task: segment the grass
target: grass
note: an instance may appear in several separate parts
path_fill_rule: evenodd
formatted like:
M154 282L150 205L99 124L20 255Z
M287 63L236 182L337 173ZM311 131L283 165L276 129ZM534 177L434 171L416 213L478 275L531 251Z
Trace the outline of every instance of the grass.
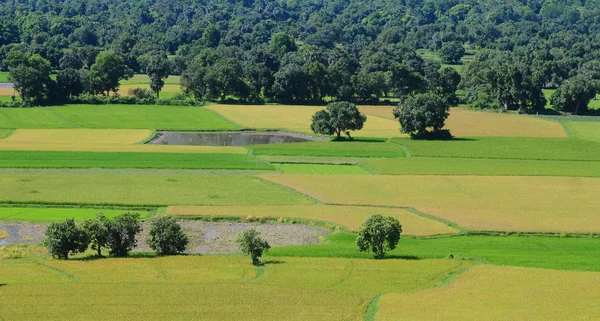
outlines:
M151 171L100 171L96 173L92 171L54 171L10 170L0 176L0 202L71 204L134 205L160 206L165 205L271 205L312 204L313 202L296 192L254 177L231 174L218 174L174 175Z
M404 151L400 147L393 144L378 142L352 141L342 141L338 142L316 142L294 143L263 145L253 145L252 147L255 155L282 156L311 156L334 157L405 157Z
M391 294L382 296L379 302L379 310L376 316L376 320L432 320L436 319L453 320L531 320L535 321L558 320L592 320L600 318L598 303L600 299L600 273L542 270L536 269L477 266L462 274L451 285L436 289L430 289L408 294ZM419 306L419 309L405 309L410 306Z
M0 240L8 238L9 234L8 235L8 231L4 230L0 230Z
M231 121L245 128L258 129L283 129L296 132L308 133L312 133L310 127L312 116L318 111L325 107L305 106L273 105L247 106L241 105L211 105L206 108L215 111ZM402 137L406 135L400 133L400 127L397 121L375 116L369 116L362 130L351 132L352 137Z
M189 130L230 130L239 129L238 126L226 120L215 113L202 107L186 106L104 105L67 105L63 106L27 108L0 108L0 128L10 129L23 128L49 129L56 128L89 128L112 129L158 129Z
M294 189L306 195L313 197L326 204L400 206L416 208L420 211L455 223L467 229L489 231L554 232L600 233L600 218L596 214L600 201L596 196L600 193L600 179L594 178L556 177L488 176L424 176L414 175L396 176L374 175L301 175L263 174L262 177Z
M358 166L348 165L341 165L319 164L272 164L276 169L284 173L289 174L371 174L368 171Z
M125 212L134 212L140 214L141 219L149 216L149 212L145 211L132 210L132 211L125 210L103 209L79 208L55 208L33 207L0 207L0 220L21 221L60 221L68 218L72 218L76 220L83 220L95 217L97 213L101 213L110 218L115 217Z
M589 141L596 142L600 143L600 123L596 122L580 122L571 121L564 123L569 129L572 133L574 137L583 140Z
M393 138L392 142L407 147L413 156L456 158L474 158L507 159L552 160L571 160L600 161L600 144L596 143L569 138L536 138L488 137L458 139L447 141L427 141L398 138Z
M410 258L417 261L422 260L447 258L451 253L455 260L459 259L496 265L530 267L561 270L600 271L600 258L595 254L600 243L600 238L585 237L581 238L568 238L537 236L496 236L467 235L460 236L433 238L402 238L397 248L386 255L391 259ZM267 254L272 257L284 256L312 257L372 258L372 253L359 252L355 244L356 234L344 233L330 235L325 243L316 245L279 247L271 249Z
M8 82L8 80L9 72L0 72L0 82Z
M362 160L362 163L368 165L382 174L391 175L483 175L492 176L496 175L523 176L560 176L583 177L600 177L600 162L592 161L569 161L535 160L495 159L469 158L414 157L407 158Z
M458 137L467 136L493 136L516 137L567 137L567 134L559 123L538 118L515 114L472 111L462 108L456 107L450 109L450 114L445 124L445 128L450 130L453 135ZM360 110L368 115L383 117L392 120L394 119L392 112L395 106L359 106Z
M406 235L421 236L426 236L457 233L457 230L441 222L422 217L404 209L377 207L310 205L306 206L171 206L167 208L166 215L186 217L203 216L216 216L259 217L288 218L293 218L324 221L331 222L344 227L352 231L357 231L361 225L372 215L376 214L395 217L403 224L403 230Z
M259 162L245 154L186 153L174 153L160 152L156 153L140 152L92 152L78 151L74 152L64 151L0 151L0 168L177 168L200 169L230 169L253 170L273 170L272 166L266 163Z
M124 80L120 81L121 85L128 85L141 84L145 85L149 84L149 78L147 75L143 74L135 74L133 77L127 80ZM176 76L172 75L165 79L164 78L165 85L179 85L180 81L180 76Z

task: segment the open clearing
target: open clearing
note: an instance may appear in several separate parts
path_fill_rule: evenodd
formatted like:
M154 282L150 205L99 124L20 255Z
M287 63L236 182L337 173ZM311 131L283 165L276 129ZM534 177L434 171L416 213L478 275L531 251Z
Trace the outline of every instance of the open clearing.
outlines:
M382 296L379 302L379 308L375 320L538 320L595 320L600 318L600 273L544 270L537 269L484 266L477 266L458 276L457 280L441 288L424 290L409 294L390 294ZM419 309L406 309L412 306L419 306Z
M254 155L281 156L312 156L335 157L404 157L405 153L400 146L389 143L376 141L372 142L359 141L341 142L314 142L292 143L265 145L252 145Z
M567 134L559 123L522 115L472 111L456 107L450 109L450 115L447 120L444 128L449 129L454 136L464 137L475 136L494 136L517 137L567 137ZM395 106L359 106L359 109L366 114L390 119L394 119L392 112Z
M404 209L395 208L348 206L309 205L311 206L169 206L165 214L169 215L186 217L203 216L257 217L290 218L325 221L334 223L345 227L352 231L358 230L360 226L369 217L376 214L396 217L403 226L403 235L426 236L457 233L457 230L443 223L419 216Z
M316 112L326 107L277 105L259 105L255 106L235 105L210 105L205 108L215 111L235 123L245 128L258 129L283 129L296 132L311 133L310 125L312 117ZM406 135L400 133L400 125L395 121L376 116L372 116L367 119L363 129L359 131L351 132L351 135L357 137L405 137Z
M79 208L49 208L15 207L0 207L0 220L7 220L32 221L58 221L73 217L76 220L82 220L95 217L99 212L110 218L115 217L124 212L134 212L140 214L141 218L145 218L149 215L149 211L129 210L101 209Z
M328 204L402 206L413 207L425 213L442 218L473 230L498 231L555 232L565 232L596 233L600 231L600 218L595 212L600 205L600 200L596 197L600 192L600 179L594 178L559 177L471 176L428 176L338 175L298 175L264 174L262 177L294 189Z
M356 174L354 175L363 174L371 174L368 171L358 166L350 165L341 165L319 164L272 164L275 168L283 173L288 174Z

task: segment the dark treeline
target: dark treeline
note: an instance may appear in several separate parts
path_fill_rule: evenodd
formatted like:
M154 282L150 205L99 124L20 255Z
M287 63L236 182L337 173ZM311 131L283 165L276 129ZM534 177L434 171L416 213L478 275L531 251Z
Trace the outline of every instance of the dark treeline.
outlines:
M600 0L326 0L243 0L239 1L161 0L0 0L0 69L18 68L20 63L10 59L10 51L25 52L42 57L53 71L68 70L68 75L83 75L82 92L107 93L119 87L94 85L102 77L92 69L100 52L110 52L121 58L126 66L119 78L126 79L130 73L145 73L155 76L153 91L159 93L164 61L155 57L167 57L169 74L182 75L182 85L187 93L199 99L217 100L238 99L242 101L315 102L325 100L379 101L380 97L398 97L401 101L417 93L433 92L455 104L457 83L461 82L464 102L479 108L494 108L532 112L543 110L546 104L542 88L559 88L550 101L557 110L582 114L597 92L600 75ZM475 55L475 61L468 66L462 78L451 68L442 68L438 63L421 59L415 50L426 49L437 53L445 63L459 63L466 49Z

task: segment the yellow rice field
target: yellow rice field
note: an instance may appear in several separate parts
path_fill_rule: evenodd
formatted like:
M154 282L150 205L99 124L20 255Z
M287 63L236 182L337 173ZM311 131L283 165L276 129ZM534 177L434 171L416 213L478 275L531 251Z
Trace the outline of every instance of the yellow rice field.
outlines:
M600 218L597 214L597 210L600 206L600 178L554 177L468 176L387 176L333 175L329 176L265 174L261 177L294 189L328 204L402 206L413 207L425 213L445 219L472 230L500 231L549 232L563 232L596 233L600 231Z
M296 132L311 133L310 125L312 116L318 111L326 107L302 106L274 105L258 106L229 105L212 105L207 107L242 127L254 129L283 129ZM400 133L400 128L398 122L380 117L376 116L367 117L367 122L362 130L350 133L352 136L361 137L402 137L406 135Z
M118 91L119 95L124 96L129 96L129 90L135 88L141 88L150 90L150 86L146 84L126 84L120 86ZM177 93L181 92L181 88L180 85L174 84L165 84L161 91L161 93Z
M4 230L0 230L0 240L3 239L8 238L8 231Z
M48 151L80 151L127 152L206 153L229 153L244 154L248 152L244 147L224 146L186 146L139 144L151 136L152 130L136 129L16 129L13 134L4 139L0 140L0 150Z
M445 128L449 129L454 136L494 136L517 137L567 137L567 134L559 123L554 122L521 115L471 111L463 108L456 107L450 109L450 114L446 122ZM390 119L394 119L392 112L394 108L393 106L359 106L359 109L366 114Z
M461 275L451 283L441 288L424 290L408 294L395 293L382 296L379 302L379 308L375 320L379 321L424 320L525 320L533 321L566 320L600 320L600 272L559 271L528 268L485 266L476 266Z
M18 97L19 96L17 92L12 88L0 88L0 96L11 96L13 95Z
M376 214L396 217L403 226L403 235L426 236L457 233L457 230L440 222L416 215L406 210L397 208L345 206L315 205L298 205L296 206L169 206L166 211L166 215L185 216L223 216L293 218L326 221L341 225L352 231L357 231L361 225L372 215Z

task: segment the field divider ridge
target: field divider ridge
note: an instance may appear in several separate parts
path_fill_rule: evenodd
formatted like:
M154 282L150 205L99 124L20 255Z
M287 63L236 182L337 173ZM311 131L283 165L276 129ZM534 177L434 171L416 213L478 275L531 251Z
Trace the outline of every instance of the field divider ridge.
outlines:
M56 113L55 111L50 108L48 108L49 112L54 115L58 118L65 122L74 126L77 128L85 128L85 127L77 123L76 123L60 114Z
M375 317L377 312L378 312L379 308L378 304L380 299L382 295L378 294L378 295L374 296L368 305L365 311L365 321L375 321Z
M410 151L406 146L393 142L390 137L390 139L388 139L387 143L393 144L393 145L397 146L402 149L405 154L406 159L407 158L412 157L412 153Z
M79 282L79 280L74 276L62 270L55 267L49 266L42 262L37 262L36 264L39 266L51 271L52 271L64 277L73 282Z

